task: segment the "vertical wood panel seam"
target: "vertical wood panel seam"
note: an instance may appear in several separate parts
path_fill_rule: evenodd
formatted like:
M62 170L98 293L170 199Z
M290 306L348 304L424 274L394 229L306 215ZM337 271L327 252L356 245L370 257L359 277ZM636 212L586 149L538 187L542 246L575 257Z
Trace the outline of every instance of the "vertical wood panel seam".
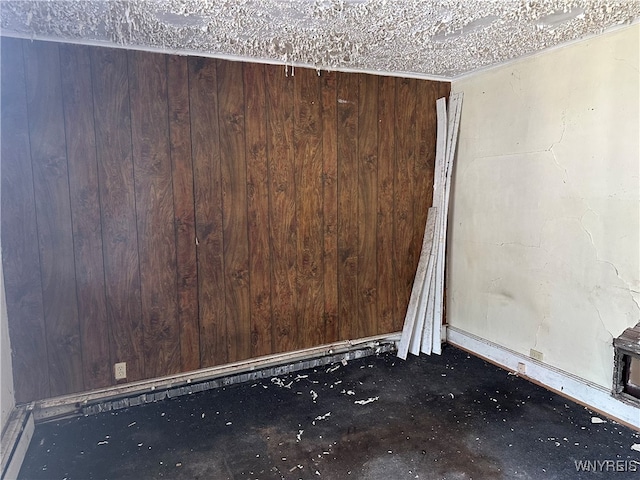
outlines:
M73 258L73 270L74 286L76 302L76 308L78 316L78 322L77 327L79 338L78 342L80 359L82 370L84 373L84 361L82 343L82 323L80 319L78 292L78 287L76 265L76 240L73 231L73 202L71 196L71 184L68 157L69 159L67 136L67 129L64 104L65 103L64 92L62 77L62 62L60 56L60 49L59 45L57 49L58 53L59 68L60 84L61 88L60 92L61 96L61 107L63 119L63 123L62 127L64 131L65 145L65 156L67 175L69 202L69 209L71 232L71 239ZM85 390L84 374L81 377L83 388Z
M355 157L356 170L355 174L356 182L356 218L355 223L356 227L355 232L355 255L356 267L355 290L356 294L355 313L357 321L355 323L355 331L358 332L358 327L361 325L360 312L359 312L362 293L359 291L362 283L362 271L361 271L359 246L360 240L360 229L361 207L359 199L360 191L360 144L359 140L360 130L360 117L359 119L360 103L362 102L360 84L361 86L360 77L356 78L357 84L356 93L355 126L355 142L356 148ZM353 334L354 330L350 329L350 336L355 336Z
M421 249L423 228L416 231L416 223L417 211L420 206L418 203L419 194L415 190L420 187L420 183L414 178L413 205L413 214L412 227L413 233L412 237L413 239L412 243L413 257L411 272L414 272L417 268L417 263ZM416 170L416 167L419 163L420 151L418 138L419 134L419 129L416 124L418 119L418 111L419 103L417 95L418 91L418 80L415 80L413 87L413 96L415 100L414 113L414 120L413 124L414 132L413 148L414 152L413 159L413 163L411 169L415 178ZM410 293L412 283L411 281L409 288Z
M252 342L253 322L252 315L253 305L251 291L251 247L249 231L249 209L248 188L245 192L245 208L247 221L246 225L247 253L247 288L249 299L248 306L249 320L248 318L249 330L249 346L250 358L252 355L253 347ZM242 93L243 103L243 143L245 154L245 160L244 164L245 172L245 183L248 183L249 175L248 168L247 141L246 116L247 110L247 104L245 78L245 62L241 62L241 66L243 95Z
M201 336L200 293L199 270L198 266L199 256L199 250L196 243L197 238L196 203L196 194L195 169L193 166L193 147L194 143L193 138L192 113L191 102L191 78L189 64L189 58L186 59L187 81L187 100L189 111L189 129L191 158L190 159L192 167L191 171L193 207L193 236L192 240L196 255L196 275L195 284L197 308L198 341L199 345L198 352L198 365L202 369L202 347Z
M391 209L392 213L391 245L393 254L395 254L397 247L397 222L394 220L397 218L396 205L397 169L398 145L397 118L398 86L398 82L395 78L393 81L394 88L393 97L393 129L394 145L392 163L393 168ZM393 280L392 299L393 311L392 309L393 323L396 324L398 315L397 300L399 284L399 279L397 275L397 264L392 261L392 276Z
M226 354L224 358L228 361L229 359L230 342L228 320L226 310L226 283L227 267L226 263L224 225L225 224L224 199L223 191L224 189L224 184L222 172L222 153L220 150L220 112L221 108L220 103L220 85L218 71L218 59L213 59L210 61L215 62L216 90L215 92L217 109L215 113L217 117L217 142L219 159L218 164L218 172L215 172L220 180L220 188L218 193L219 199L219 206L221 214L220 235L221 242L220 251L222 255L221 261L222 265L222 294L224 306L223 310L224 314L224 322L225 326L224 333L224 341L226 348Z
M270 279L269 283L271 311L271 353L275 352L276 340L275 330L273 318L273 304L274 286L273 263L273 253L272 230L271 226L272 222L272 204L271 199L272 195L271 188L271 156L269 150L270 118L269 114L270 110L270 90L266 81L265 82L265 134L265 150L267 165L267 192L268 214L268 227L269 249L269 274ZM265 78L267 73L266 66L263 70Z
M378 288L377 279L379 275L378 266L378 235L379 223L378 219L379 205L380 201L378 188L379 182L380 159L379 144L379 117L380 119L379 105L380 79L378 78L375 85L375 112L376 112L374 128L375 136L375 155L376 159L375 170L375 182L374 187L375 191L376 207L373 213L375 220L373 235L375 240L373 244L375 248L374 264L375 296L375 304L373 309L375 312L374 324L370 333L379 334L379 315Z
M195 168L191 169L192 184L194 223L194 228L193 232L195 237L193 241L195 245L196 259L196 295L198 318L198 334L199 352L198 357L199 367L202 368L203 364L202 359L203 345L201 331L201 322L200 285L199 277L200 275L200 251L197 244L197 226L196 189ZM189 131L190 139L191 161L193 166L194 155L193 151L195 143L191 103L191 76L190 59L188 56L186 60L187 76L187 100L189 107Z
M89 51L90 75L94 125L94 133L96 157L96 174L100 215L101 239L101 244L103 268L103 275L107 330L109 335L108 348L109 352L110 366L113 365L114 355L112 347L114 341L111 322L108 313L108 300L106 290L107 281L105 249L103 216L102 199L99 163L100 159L98 153L98 144L96 134L96 113L94 85L94 58L93 51L98 47L92 47ZM110 385L114 383L113 371L110 377Z
M176 264L175 273L175 281L176 291L175 289L176 305L175 316L173 321L178 323L178 337L176 341L178 345L181 369L183 364L182 345L182 323L180 314L179 283L178 239L178 233L176 223L175 191L174 187L173 162L173 151L171 143L171 128L170 109L168 61L169 55L163 55L164 59L166 88L166 114L168 150L169 156L169 164L171 184L173 215L173 219L174 255Z
M340 235L338 229L340 225L341 210L340 205L340 157L339 138L340 130L338 100L339 81L340 73L336 71L335 85L336 95L334 101L335 106L336 144L336 176L335 180L336 184L336 223L335 227L336 231L336 285L340 277L340 269L339 265L340 253ZM338 339L341 339L341 323L342 325L341 307L342 290L338 285L336 302L336 326Z
M50 360L49 355L47 326L44 303L44 291L42 271L42 258L39 244L40 234L39 229L38 214L35 201L35 182L34 177L31 138L31 130L29 126L29 106L27 86L27 75L26 62L24 48L25 41L20 41L21 46L23 69L25 82L24 84L27 133L29 141L29 156L32 175L32 187L33 195L34 215L36 222L36 233L38 248L38 257L40 273L40 285L41 295L43 300L42 319L44 330L45 340L44 345L46 356L48 363L46 367L47 371L48 381L47 391L49 396L51 391L51 376L49 368Z
M320 142L322 165L321 176L322 180L321 197L321 206L322 216L321 220L322 230L322 272L321 279L322 277L323 311L323 340L326 344L327 330L326 293L325 275L326 265L326 241L325 196L325 190L326 184L324 158L325 130L324 125L324 113L323 82L321 78L317 83L320 115L320 133L321 137ZM318 77L320 77L320 73L318 70Z
M299 254L298 249L299 228L298 217L298 207L296 204L298 189L296 178L301 176L296 170L297 165L296 156L296 140L295 136L296 128L296 90L293 65L292 67L291 106L291 143L289 147L292 162L288 165L292 167L293 187L292 198L294 199L293 214L293 220L295 236L294 251L295 264L294 268L295 274L295 279L293 287L293 325L295 329L295 336L293 343L298 349L302 344L301 323L303 323L300 317L300 305L298 291ZM285 79L289 76L285 73Z
M193 207L193 232L194 238L192 238L193 248L195 248L196 270L195 287L196 293L197 311L198 341L199 345L198 352L198 366L202 369L202 348L201 335L200 294L199 270L198 265L199 252L196 244L197 234L196 225L197 227L196 216L196 188L194 174L195 176L195 169L193 166L193 136L192 119L191 96L191 79L188 56L185 62L186 63L187 85L187 100L189 111L189 126L190 148L190 161L192 166L191 171Z
M136 188L135 162L133 148L134 143L133 136L133 122L130 120L129 125L131 158L133 197L134 209L136 242L135 247L138 265L138 284L140 291L138 298L140 306L140 325L141 333L140 337L143 343L143 351L144 349L145 327L142 317L143 307L142 296L143 283L141 278L140 257L140 247L138 227L138 210ZM129 111L129 118L132 119L131 110L131 97L130 92L131 78L130 55L133 55L132 51L126 51L124 55L127 65L127 91ZM146 367L144 355L141 355L139 359L141 367L142 378L146 378Z
M321 272L319 276L322 284L322 342L326 344L327 334L327 320L326 309L325 278L326 267L325 222L325 185L326 181L325 177L324 158L324 121L322 79L318 73L316 80L317 95L319 119L318 129L320 133L319 149L320 151L319 160L321 163L321 190L320 194L321 202L320 206L321 218L322 245L321 252Z

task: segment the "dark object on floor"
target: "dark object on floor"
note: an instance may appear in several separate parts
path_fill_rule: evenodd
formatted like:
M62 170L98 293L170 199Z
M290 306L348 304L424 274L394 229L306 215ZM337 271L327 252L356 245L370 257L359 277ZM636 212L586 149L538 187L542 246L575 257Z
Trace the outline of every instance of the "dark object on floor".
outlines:
M614 349L615 353L614 360L613 393L618 399L636 406L640 407L640 322L633 327L628 328L618 337L614 339Z
M27 479L137 479L145 478L194 479L356 479L377 480L426 479L500 479L639 478L640 472L640 445L640 434L454 348L446 346L442 356L410 357L406 362L388 354L259 381L181 397L129 409L38 425L19 477Z

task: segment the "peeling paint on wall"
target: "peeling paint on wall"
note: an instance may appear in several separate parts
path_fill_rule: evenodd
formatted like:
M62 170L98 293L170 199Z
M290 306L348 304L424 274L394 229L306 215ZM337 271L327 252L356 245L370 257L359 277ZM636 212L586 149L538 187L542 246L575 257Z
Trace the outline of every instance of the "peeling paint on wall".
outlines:
M500 2L476 0L393 0L250 0L58 1L3 1L0 5L2 34L65 41L100 43L138 48L151 48L190 54L234 56L323 69L348 69L452 77L604 31L618 25L632 22L640 18L640 2L624 0L553 0Z

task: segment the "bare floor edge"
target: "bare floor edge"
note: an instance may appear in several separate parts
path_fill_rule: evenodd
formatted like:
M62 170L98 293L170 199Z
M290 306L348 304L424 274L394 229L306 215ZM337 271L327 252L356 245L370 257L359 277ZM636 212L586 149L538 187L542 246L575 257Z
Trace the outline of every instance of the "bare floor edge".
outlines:
M294 372L142 405L38 425L19 478L179 478L251 478L272 479L323 478L399 479L430 478L609 478L614 467L618 478L635 478L640 467L640 435L587 409L453 347L445 345L442 356L409 357L405 362L389 353Z

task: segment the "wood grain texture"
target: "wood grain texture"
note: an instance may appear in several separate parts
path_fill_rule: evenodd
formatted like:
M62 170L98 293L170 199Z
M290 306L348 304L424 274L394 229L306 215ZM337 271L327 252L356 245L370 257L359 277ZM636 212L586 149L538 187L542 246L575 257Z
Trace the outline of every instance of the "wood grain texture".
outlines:
M222 225L222 195L219 138L216 64L214 60L193 57L188 59L190 100L192 152L194 175L194 193L196 228L198 273L198 292L200 327L200 344L201 368L224 363L228 361L225 296Z
M113 363L127 361L127 382L326 343L399 330L407 306L432 186L433 97L448 94L448 84L373 76L297 69L294 76L287 76L281 67L7 39L2 40L2 236L10 333L14 348L16 399L26 401L113 384Z
M13 376L16 404L50 396L48 359L38 244L38 234L31 161L23 58L22 41L4 37L0 43L2 64L0 89L1 99L1 183L2 259L12 353Z
M251 353L253 357L266 355L273 352L273 346L271 302L271 260L269 234L270 229L269 186L269 178L267 148L267 135L265 67L259 64L244 64L246 157L247 169L247 212L249 244L249 269L251 306Z
M290 351L296 349L298 344L296 287L297 239L295 175L294 168L293 131L293 77L285 77L281 67L277 66L265 66L265 80L267 88L267 147L269 154L269 202L271 211L270 226L272 280L272 315L274 330L274 352Z
M396 292L398 285L394 267L394 183L395 161L395 103L396 80L391 77L380 77L379 82L378 109L378 186L377 191L378 195L377 240L377 311L378 333L384 333L397 331Z
M448 98L451 92L451 84L446 82L438 82L436 83L438 90L439 94L438 92L437 98Z
M166 55L129 50L128 55L128 68L131 105L131 120L137 226L140 272L140 287L144 336L145 378L154 377L181 371L180 338L177 311L176 259L172 178L168 116Z
M354 75L339 73L337 78L338 116L338 134L337 138L338 156L338 276L337 281L339 288L339 335L341 339L351 339L359 324L358 263L358 178L358 77Z
M127 55L125 51L95 48L91 52L96 143L103 238L103 250L107 304L107 315L110 328L111 352L112 362L127 362L127 381L134 381L144 378L144 341L141 309L138 246L132 153Z
M396 148L394 190L394 263L399 284L396 291L395 330L400 330L409 300L412 284L416 269L419 250L414 233L414 187L415 137L416 79L396 78Z
M315 71L308 69L301 69L296 72L294 94L294 138L296 182L296 216L298 220L297 249L297 272L296 293L298 300L298 327L300 334L298 348L305 348L322 344L325 337L323 285L323 233L322 216L323 212L322 177L323 164L322 157L322 131L320 81Z
M180 331L181 371L195 370L200 367L199 319L198 312L198 279L197 272L194 191L189 100L189 77L186 57L167 56L167 85L171 164L172 168L175 234L178 316Z
M324 306L325 342L330 343L338 340L339 336L338 319L338 298L337 267L338 263L337 248L338 211L337 168L338 157L337 146L337 74L333 72L323 72L321 78L322 125L323 199L323 272Z
M73 231L76 283L84 384L85 389L93 389L112 385L111 360L109 346L109 328L107 313L103 258L102 229L100 215L101 208L97 166L90 51L88 47L71 45L60 45L60 51L64 120L68 166L70 202Z
M70 392L80 391L84 388L77 301L69 187L58 45L53 43L33 42L24 44L25 74L35 201L38 220L38 237L45 320L47 335L47 350L49 365L49 379L51 394L55 396Z
M247 216L247 182L245 148L245 124L243 74L243 65L239 62L217 61L219 112L221 171L222 175L224 255L226 312L228 339L228 360L232 362L251 357L251 339L249 273L249 256Z
M358 320L351 332L352 338L360 338L377 334L378 329L377 302L377 233L378 193L377 189L378 159L378 76L364 75L358 75L359 87L358 120L358 188L357 195L358 211Z

